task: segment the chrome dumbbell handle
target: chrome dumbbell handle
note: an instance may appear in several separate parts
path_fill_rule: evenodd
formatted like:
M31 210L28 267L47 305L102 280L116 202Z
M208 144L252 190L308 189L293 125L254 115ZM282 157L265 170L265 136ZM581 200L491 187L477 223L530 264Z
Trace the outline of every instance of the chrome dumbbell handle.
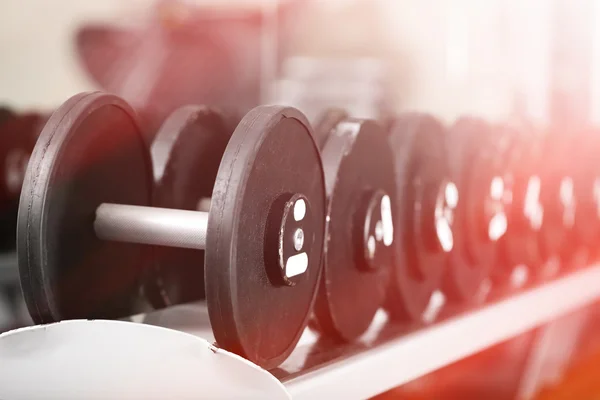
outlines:
M112 204L100 204L96 211L96 218L94 222L94 229L98 238L105 240L192 249L205 249L208 218L208 212L170 209L140 206Z

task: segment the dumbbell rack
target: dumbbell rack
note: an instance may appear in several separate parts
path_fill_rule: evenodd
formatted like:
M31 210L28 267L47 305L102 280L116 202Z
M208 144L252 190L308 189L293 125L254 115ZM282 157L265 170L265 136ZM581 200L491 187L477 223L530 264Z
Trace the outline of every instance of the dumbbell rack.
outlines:
M308 328L290 358L275 370L267 372L238 357L214 346L205 304L201 303L179 306L131 318L128 322L102 321L73 321L19 330L0 336L0 358L9 338L11 346L26 345L28 339L39 343L40 337L31 340L33 330L38 330L51 348L54 340L72 351L55 351L48 361L46 380L56 386L66 380L71 396L64 392L65 398L72 398L78 389L73 384L72 374L83 365L89 370L85 375L85 393L106 395L106 380L117 386L115 393L119 393L119 385L136 399L143 393L153 394L150 398L165 398L177 393L200 396L247 398L262 392L263 397L303 399L322 398L367 398L396 387L591 304L600 299L600 265L596 265L490 303L475 310L450 310L431 326L418 328L388 323L383 313L378 314L369 330L356 344L340 346L321 342ZM17 385L19 373L39 377L29 368L44 368L44 359L25 354L22 359L0 363L0 389L0 399L4 394L4 385ZM118 366L135 362L152 372L152 364L162 375L169 369L169 373L182 379L174 379L170 389L167 376L156 385L149 371L138 389L123 375ZM164 343L156 335L157 326L169 329L159 329L175 348L187 340L192 342L183 346L185 352L173 351L176 369L168 368L171 359L164 352ZM189 361L177 363L177 358L191 355L196 363L191 380L181 378L189 373ZM43 381L37 387L45 387ZM154 347L162 350L153 352Z

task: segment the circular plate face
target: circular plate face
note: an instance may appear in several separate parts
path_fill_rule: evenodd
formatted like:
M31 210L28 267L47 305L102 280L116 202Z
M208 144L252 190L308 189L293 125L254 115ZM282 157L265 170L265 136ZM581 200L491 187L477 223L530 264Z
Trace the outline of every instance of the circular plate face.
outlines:
M461 195L454 211L454 247L449 256L450 265L444 283L444 291L451 300L469 301L484 300L479 294L490 273L490 269L494 266L496 249L495 239L504 232L492 232L493 228L500 229L502 216L506 220L502 204L502 178L492 151L491 129L484 121L470 118L462 118L449 130L447 146L451 180L456 184ZM500 185L500 194L494 193L493 184Z
M501 287L505 289L505 285L510 284L511 277L516 266L509 260L507 245L510 220L513 212L513 194L515 183L512 158L516 155L514 147L521 141L520 133L514 126L508 125L495 125L491 128L493 131L491 135L493 141L491 145L493 152L493 158L499 163L498 170L501 174L503 186L503 207L506 217L506 226L504 234L496 240L496 262L494 266L491 270L491 277L496 289Z
M222 347L239 354L265 368L271 368L279 364L290 354L304 329L317 292L317 284L320 276L325 218L325 193L323 171L318 150L308 123L300 112L291 108L265 106L255 108L246 115L235 130L226 149L218 172L210 209L205 256L206 295L210 320L216 340ZM285 238L279 237L284 210L288 201L299 193L307 203L295 219L298 227L305 227L303 245L296 258L287 260L286 268L293 265L296 272L294 285L287 285L280 279L282 271L278 253L282 238L285 243L296 240L294 232L284 230Z
M588 128L578 134L575 139L575 149L572 154L578 154L577 161L570 164L570 170L574 170L574 190L577 203L575 215L575 235L573 247L580 248L588 252L588 256L594 258L598 255L597 246L600 235L600 160L597 156L600 150L600 131Z
M507 155L507 165L506 170L509 176L505 180L510 187L511 197L508 213L508 223L506 235L500 241L500 245L504 247L502 263L510 270L519 265L527 265L530 274L536 275L542 270L545 263L540 250L539 233L543 223L544 211L540 199L541 188L542 184L539 165L540 157L539 149L531 132L524 133L517 129L512 130L514 137L510 150Z
M66 319L91 318L116 318L131 315L140 311L137 307L142 301L139 286L140 269L148 260L143 251L147 249L139 245L101 241L95 235L93 224L97 207L103 203L150 205L152 170L147 146L138 127L133 110L122 100L114 96L100 93L85 93L73 97L61 106L51 117L41 133L32 155L25 177L20 201L17 234L17 248L21 284L30 314L36 323L46 323Z
M317 128L317 137L329 134L322 150L322 155L328 199L323 277L314 310L318 328L327 335L342 341L351 341L366 331L378 309L383 305L389 282L389 278L394 259L393 234L396 190L394 172L394 157L385 133L374 121L343 118L332 129L328 122Z
M154 170L155 188L153 196L154 207L190 210L208 211L212 192L220 162L234 127L218 112L199 106L185 106L172 113L159 130L151 146L151 152ZM158 308L198 300L204 297L204 251L200 250L157 247L154 252L154 261L145 290L154 306Z
M540 231L540 245L542 257L546 259L555 258L567 264L573 252L570 250L575 220L576 202L573 172L569 165L569 159L575 154L568 144L572 143L571 138L564 137L563 132L552 132L547 134L544 140L543 157L543 162L540 163L542 184L540 192L540 199L544 212L543 222Z
M399 319L421 320L434 291L440 288L442 275L445 273L448 260L447 252L432 246L432 236L437 236L434 240L448 239L448 229L443 232L435 230L433 212L439 210L438 200L441 188L448 186L446 150L444 144L446 131L439 121L430 116L408 112L397 118L392 125L389 138L392 148L395 152L395 170L397 190L397 209L394 236L396 255L395 265L387 306L392 318Z

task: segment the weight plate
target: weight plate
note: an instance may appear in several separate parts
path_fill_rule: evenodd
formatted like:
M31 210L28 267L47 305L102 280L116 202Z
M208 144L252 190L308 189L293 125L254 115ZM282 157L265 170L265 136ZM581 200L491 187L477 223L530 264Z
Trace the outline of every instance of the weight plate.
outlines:
M101 241L96 238L93 226L96 209L101 203L111 203L149 206L151 201L152 172L149 154L137 124L134 111L122 100L112 95L97 93L83 93L73 97L61 106L51 117L41 133L32 155L25 177L19 208L17 235L17 248L21 284L30 314L37 324L76 318L117 318L135 314L141 301L138 278L142 267L148 260L145 248L140 245Z
M446 131L442 124L430 115L408 113L402 115L392 123L389 139L395 154L395 170L397 193L397 209L394 233L396 260L387 306L393 319L420 320L429 303L432 293L439 288L448 263L448 252L452 246L451 206L455 203L457 194L448 174L448 165L444 143Z
M311 129L303 114L292 108L264 106L255 108L246 115L235 130L226 149L218 172L209 214L205 260L206 295L210 320L217 342L226 349L237 353L265 368L275 367L291 353L304 329L317 292L317 285L320 274L325 218L325 192L323 170Z
M540 249L542 258L560 260L562 265L567 265L574 252L570 250L574 230L576 203L573 173L569 165L569 160L574 154L570 148L571 138L565 137L564 132L548 132L543 143L543 160L540 164L542 185L540 191L540 199L543 209L543 220L540 230Z
M326 238L322 278L314 311L319 329L327 335L341 341L351 341L366 331L379 307L383 304L389 283L389 278L394 259L393 237L396 190L394 172L394 156L384 130L373 121L348 118L338 111L331 111L325 115L317 129L317 137L327 137L321 150L324 170L327 198Z
M501 268L505 270L498 274L501 280L505 280L506 276L518 265L524 265L528 267L529 273L535 275L542 272L545 261L540 253L539 232L543 222L543 209L540 200L540 193L542 184L539 165L540 161L540 154L538 144L533 134L515 127L505 127L505 135L512 135L512 144L506 156L506 173L505 180L510 192L510 203L507 207L508 224L506 233L499 243L502 248L501 253Z
M515 175L513 158L519 154L520 148L517 146L522 142L521 132L514 125L508 124L499 124L492 127L493 133L493 145L496 149L496 156L500 161L500 169L503 177L504 191L503 203L507 219L507 223L506 232L496 241L496 249L497 261L495 266L491 272L491 277L494 284L495 290L500 291L507 289L507 285L512 285L511 280L516 266L512 261L507 244L509 240L510 227L514 204L513 204L515 185Z
M597 247L600 236L600 162L598 155L600 148L600 131L589 127L583 129L574 136L575 148L572 154L577 154L577 161L571 164L574 174L574 189L577 202L575 217L575 227L576 243L586 251L591 262L598 257Z
M159 130L151 146L151 153L154 171L155 187L153 198L153 206L163 208L209 211L210 200L220 162L234 127L233 123L228 122L219 112L200 106L184 106L172 113ZM169 247L157 247L153 253L155 258L145 290L154 306L158 308L189 302L204 298L204 251Z
M33 113L18 115L6 112L4 116L0 115L0 250L14 250L16 234L17 214L20 193L28 161L38 136L43 118L41 115Z
M491 127L482 120L471 118L462 118L455 123L449 131L447 142L450 178L456 185L460 194L454 215L453 227L454 239L454 248L449 254L449 267L444 280L444 292L452 301L474 301L484 299L479 295L496 261L496 240L502 236L506 229L506 217L503 204L504 184L498 158L493 145Z

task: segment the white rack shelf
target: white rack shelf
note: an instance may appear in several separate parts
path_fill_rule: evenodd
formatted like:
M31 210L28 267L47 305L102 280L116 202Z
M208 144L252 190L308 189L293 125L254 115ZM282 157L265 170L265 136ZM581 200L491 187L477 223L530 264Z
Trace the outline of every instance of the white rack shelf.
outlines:
M12 331L0 336L0 399L23 398L128 398L291 398L296 399L337 398L358 399L373 396L405 383L600 300L600 266L593 266L480 308L451 317L425 328L412 328L390 323L381 315L358 343L342 346L327 343L308 329L291 357L278 369L267 372L236 356L212 345L213 340L204 304L184 305L133 318L129 321L73 321Z

